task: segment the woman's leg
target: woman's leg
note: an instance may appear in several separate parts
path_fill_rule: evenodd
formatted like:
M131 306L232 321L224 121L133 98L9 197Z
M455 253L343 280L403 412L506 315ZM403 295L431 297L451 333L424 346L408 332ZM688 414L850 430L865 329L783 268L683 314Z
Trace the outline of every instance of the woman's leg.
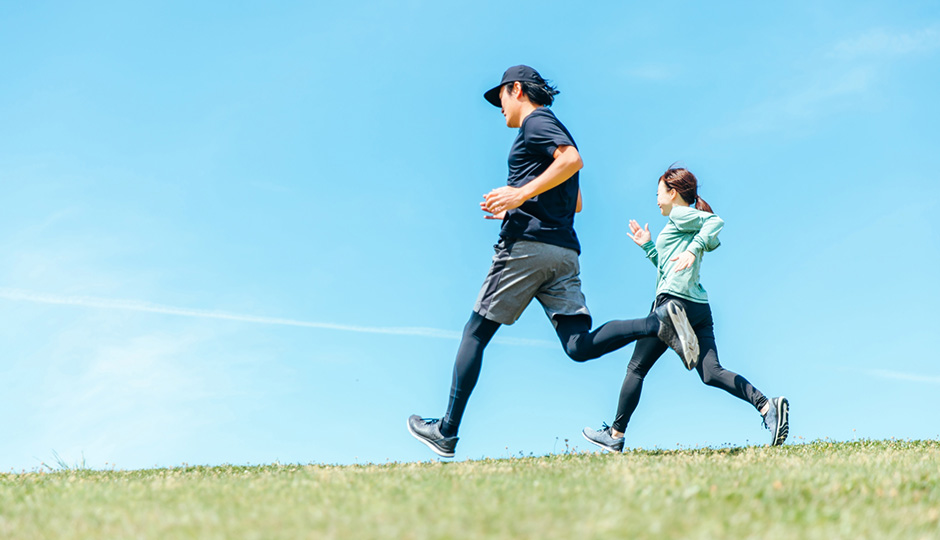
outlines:
M620 433L624 432L638 404L644 378L658 358L668 349L667 345L654 336L637 340L634 352L628 367L626 375L622 384L616 417L611 427L613 431Z
M456 436L466 405L478 379L482 364L483 351L501 324L485 318L474 311L465 327L461 342L459 346L455 362L449 401L447 412L441 423L441 434L447 437Z
M693 316L692 310L701 311L701 307L689 306L687 302L687 308L698 338L701 350L699 362L696 368L703 382L707 385L724 390L732 395L750 403L759 411L764 407L768 399L741 375L725 369L719 363L713 324L710 309L707 304L699 304L706 310L701 317Z

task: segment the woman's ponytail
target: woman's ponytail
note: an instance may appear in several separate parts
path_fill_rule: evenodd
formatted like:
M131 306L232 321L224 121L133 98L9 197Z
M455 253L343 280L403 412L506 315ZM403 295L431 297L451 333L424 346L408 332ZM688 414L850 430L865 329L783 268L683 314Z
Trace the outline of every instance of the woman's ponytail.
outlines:
M712 209L708 203L704 199L699 196L696 200L695 206L694 207L699 210L710 213L714 213Z
M714 213L710 205L697 194L698 183L696 178L691 172L684 168L674 168L670 167L660 178L659 181L663 182L668 189L676 190L683 200L687 202L698 210L710 213Z

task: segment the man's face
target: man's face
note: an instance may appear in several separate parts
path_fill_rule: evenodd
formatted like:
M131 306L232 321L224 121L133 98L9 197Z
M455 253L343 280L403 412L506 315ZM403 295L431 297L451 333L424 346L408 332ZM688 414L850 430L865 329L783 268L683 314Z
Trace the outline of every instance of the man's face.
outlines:
M511 85L504 85L500 91L501 111L505 118L507 127L513 128L517 128L521 126L520 116L521 114L521 100L519 99L521 92L521 87L518 82Z

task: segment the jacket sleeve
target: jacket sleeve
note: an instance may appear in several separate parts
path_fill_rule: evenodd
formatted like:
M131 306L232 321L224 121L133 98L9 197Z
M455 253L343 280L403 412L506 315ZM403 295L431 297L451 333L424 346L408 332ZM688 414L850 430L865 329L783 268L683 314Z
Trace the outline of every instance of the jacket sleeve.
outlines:
M651 240L642 245L641 247L646 253L647 258L652 262L654 266L658 267L658 252L653 241Z
M699 259L704 252L712 251L721 245L718 236L724 225L724 221L715 214L685 207L678 207L670 214L670 218L679 230L683 232L695 233L687 250L692 253Z

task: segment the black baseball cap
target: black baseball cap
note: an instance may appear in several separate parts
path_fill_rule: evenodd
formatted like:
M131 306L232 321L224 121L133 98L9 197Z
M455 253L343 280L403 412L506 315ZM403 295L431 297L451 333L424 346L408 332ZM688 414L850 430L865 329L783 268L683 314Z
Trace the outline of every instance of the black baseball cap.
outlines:
M542 78L535 69L525 65L517 65L507 69L504 73L500 84L484 93L484 97L488 102L497 107L501 108L500 95L500 88L505 84L518 81L521 82L528 82L536 84L541 84L544 82Z

